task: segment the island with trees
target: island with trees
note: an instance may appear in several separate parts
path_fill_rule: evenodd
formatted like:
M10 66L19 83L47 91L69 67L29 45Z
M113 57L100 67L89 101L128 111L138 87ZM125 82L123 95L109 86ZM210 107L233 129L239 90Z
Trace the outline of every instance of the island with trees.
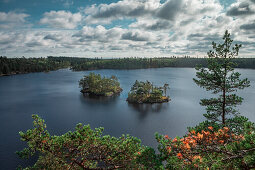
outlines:
M108 97L119 94L122 90L122 88L121 88L117 78L116 76L112 76L109 78L105 77L101 77L101 75L100 74L90 73L89 75L85 75L79 82L79 87L81 88L81 92L84 94L87 94L97 96L104 96Z
M127 101L130 103L158 103L169 102L170 100L169 96L166 95L167 91L168 88L169 90L169 86L168 84L164 84L164 86L160 87L158 87L154 86L151 82L147 81L145 82L136 80L134 84L131 89L131 90L128 94L128 96Z
M25 169L255 169L255 124L244 117L237 114L236 105L241 104L243 99L234 93L237 90L247 88L250 84L249 80L240 78L240 74L233 69L233 58L236 57L241 46L237 44L233 47L230 35L226 30L223 43L218 45L213 42L213 51L209 51L208 68L201 67L197 68L195 83L216 95L219 94L217 98L202 99L200 104L207 107L207 114L204 115L206 120L194 127L189 127L187 133L182 137L176 137L172 138L167 135L160 135L156 133L155 137L158 143L157 151L151 147L142 145L140 140L135 137L124 135L118 138L102 134L104 128L97 128L94 130L88 125L78 124L74 132L69 132L59 136L51 135L46 129L46 125L43 119L36 115L32 116L34 120L33 124L34 128L24 132L20 132L21 139L27 142L28 147L16 153L22 158L28 158L33 155L39 154L39 158L33 166ZM140 92L144 94L144 89L150 89L155 86L148 82L141 82L137 81L131 91L137 91L141 86Z

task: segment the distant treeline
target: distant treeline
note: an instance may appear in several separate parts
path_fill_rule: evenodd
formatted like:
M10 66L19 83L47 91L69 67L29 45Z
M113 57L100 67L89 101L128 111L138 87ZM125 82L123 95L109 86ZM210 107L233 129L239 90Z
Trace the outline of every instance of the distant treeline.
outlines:
M64 68L70 67L70 62L63 60L59 60L56 58L48 59L50 58L9 58L0 56L0 76L6 75L19 74L35 72L46 72L59 69Z
M103 69L142 69L151 68L174 67L195 67L198 65L207 66L207 58L193 58L189 57L181 58L174 57L168 58L140 58L136 57L130 58L105 59L99 58L90 58L68 57L56 57L50 56L46 58L14 58L0 57L0 75L7 75L24 73L37 72L46 72L63 68L67 68L69 67L74 71L90 70ZM237 58L233 60L237 63L236 68L248 68L255 69L255 58Z
M179 58L173 57L171 58L131 58L109 59L95 59L76 63L71 65L72 70L77 71L86 70L107 69L139 69L152 68L173 67L196 67L197 65L201 65L205 67L207 66L207 59L205 58ZM233 61L237 63L236 68L250 68L255 69L255 58L237 58Z

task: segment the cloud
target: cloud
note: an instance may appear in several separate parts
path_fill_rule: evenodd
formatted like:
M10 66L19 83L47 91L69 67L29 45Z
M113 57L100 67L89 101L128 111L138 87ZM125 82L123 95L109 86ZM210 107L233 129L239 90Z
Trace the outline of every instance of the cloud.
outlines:
M153 19L155 20L147 19L138 19L138 21L129 25L130 28L134 28L147 30L152 31L157 31L169 29L174 25L169 22L170 21L163 20L159 20Z
M26 22L26 18L30 16L29 15L25 13L17 13L12 11L7 13L3 12L0 12L0 29L10 29L20 27L18 28L23 27L24 27L28 26Z
M60 36L56 34L50 34L46 35L43 39L45 40L49 40L60 41L61 40L61 36Z
M40 20L40 24L44 24L49 26L53 28L73 29L77 27L77 25L81 22L82 18L81 14L79 13L74 13L74 14L68 11L52 11L44 13L44 17Z
M149 39L149 37L139 32L133 32L132 31L122 34L121 38L124 40L139 41L148 41Z
M32 41L28 43L26 43L27 48L28 47L35 47L42 46L44 45L40 42L36 41Z
M168 20L174 20L177 14L180 12L183 1L184 0L171 0L167 1L161 8L158 9L156 16L157 14L157 17Z
M150 15L157 9L160 4L160 0L122 0L124 1L119 1L116 3L106 4L94 5L85 9L85 13L88 15L86 19L87 22L95 24L96 23L108 23L114 20L126 18L133 18L140 17L148 15Z
M228 9L227 14L229 16L248 16L254 14L255 14L255 7L254 0L240 0L230 6Z
M245 24L240 26L240 29L249 30L255 30L255 20L253 23L249 24Z
M118 57L143 56L166 56L177 55L205 56L207 51L211 49L211 42L214 41L217 43L222 41L222 37L226 28L230 31L235 43L238 42L244 44L239 55L252 55L252 49L254 49L255 35L254 30L255 14L253 14L255 4L255 0L238 0L226 9L221 4L219 0L168 0L164 1L160 0L122 0L115 3L92 5L85 8L79 8L79 12L73 13L66 11L53 11L45 12L39 23L47 26L47 29L35 27L31 29L20 29L22 24L29 25L27 22L28 14L13 12L13 16L7 13L0 12L0 51L4 51L8 54L19 54L23 55L30 54L35 54L41 56L49 55L94 56L114 56ZM74 2L71 0L55 0L61 2ZM9 30L11 23L16 23L11 27L16 29ZM7 25L5 29L1 28L4 22Z
M88 42L92 41L103 42L111 42L114 40L119 39L123 31L123 29L117 27L106 30L104 26L99 25L94 28L93 27L85 26L80 31L73 35L73 37L77 37L80 42Z

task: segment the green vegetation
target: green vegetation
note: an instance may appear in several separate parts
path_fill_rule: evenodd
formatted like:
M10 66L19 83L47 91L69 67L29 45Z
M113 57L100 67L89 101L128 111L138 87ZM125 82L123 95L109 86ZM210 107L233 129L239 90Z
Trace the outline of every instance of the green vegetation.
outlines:
M197 75L198 79L194 79L195 83L204 88L208 91L212 91L214 95L220 93L219 98L202 99L200 104L203 106L207 106L206 111L207 109L207 114L203 114L209 120L222 122L224 125L226 121L226 116L237 115L238 111L234 107L241 104L243 99L232 92L234 92L238 89L244 89L245 87L249 87L250 82L246 79L240 79L240 73L234 72L233 65L234 67L233 58L238 56L239 49L241 45L236 44L233 48L232 45L233 40L230 39L230 35L227 30L222 40L224 40L223 44L218 44L218 45L214 42L212 43L214 51L208 52L209 59L208 60L208 69L201 67L195 68L198 70Z
M108 135L102 135L103 128L97 128L93 131L89 125L85 126L78 124L74 132L70 131L60 136L50 135L46 129L46 125L42 119L36 115L33 115L34 123L34 129L27 130L25 133L20 132L21 140L27 142L28 147L17 153L21 158L27 159L39 152L39 157L36 163L31 167L25 169L200 169L250 169L255 168L255 126L253 123L246 121L242 124L238 124L235 128L241 129L240 134L227 127L219 128L221 125L215 122L213 126L208 126L203 122L194 128L190 128L188 132L183 138L177 137L173 139L167 136L156 134L156 139L158 142L158 153L152 148L141 145L141 141L134 137L127 135L122 135L120 138L112 137Z
M46 130L46 126L41 118L36 115L32 116L34 120L34 129L31 129L24 133L20 131L21 140L28 142L28 148L16 153L23 158L28 158L36 153L39 153L39 158L35 164L27 169L255 169L255 124L251 122L246 118L241 116L237 116L234 108L236 104L240 104L242 100L234 94L227 95L237 89L242 89L248 86L249 82L247 79L241 80L239 78L240 74L233 70L231 61L232 57L238 54L239 45L234 46L232 53L229 51L232 41L227 31L224 37L224 43L219 45L213 43L213 47L217 52L209 52L208 69L198 68L196 83L200 86L212 91L216 94L220 92L223 94L217 99L202 99L202 104L207 106L208 114L205 115L208 120L201 122L198 126L188 128L188 133L183 137L170 138L168 135L155 134L158 145L157 153L153 148L141 145L141 141L137 138L125 135L119 138L102 135L102 128L93 130L88 126L77 125L75 132L69 132L60 136L53 136ZM162 88L156 88L149 82L142 82L136 81L131 90L134 94L150 94L155 90L162 96L163 92ZM227 113L233 113L231 120L222 116ZM225 101L223 97L225 89ZM217 119L221 116L222 120ZM163 86L166 89L168 85Z
M12 58L0 57L0 76L6 75L19 74L35 72L46 72L54 70L57 70L62 68L66 68L70 66L70 63L66 61L58 61L52 60L45 58Z
M243 124L237 124L236 128L241 129L241 133L237 133L230 128L226 127L218 128L222 125L215 122L215 126L204 126L208 123L203 122L197 126L193 129L191 128L185 136L181 138L177 137L173 139L169 138L166 134L165 136L156 134L156 138L159 143L158 148L160 157L164 160L165 169L237 169L251 169L255 168L255 127L254 123L247 121Z
M152 68L175 67L196 67L198 64L204 66L202 67L207 67L207 58L192 58L188 57L180 58L175 57L165 58L167 57L159 58L126 58L108 59L90 58L68 57L56 57L50 56L46 58L12 58L0 57L0 76L5 75L24 73L50 71L70 67L74 71L90 70L103 69L141 69ZM255 69L255 58L236 58L232 61L238 64L233 67L238 68L250 68Z
M188 57L180 58L174 57L168 58L165 57L161 58L130 58L108 59L95 59L88 61L80 62L74 65L72 65L72 70L77 71L87 70L106 69L140 69L153 68L174 67L189 67L193 68L197 66L198 65L202 65L203 67L207 67L207 58L192 58ZM236 68L250 68L255 69L255 58L235 58L233 61L237 63Z
M84 93L86 93L98 96L111 96L115 94L119 94L122 90L120 87L120 83L118 81L117 77L113 76L109 77L111 78L101 77L101 75L100 74L90 73L89 75L85 75L79 82L79 87L81 88L81 92Z
M45 130L46 126L43 120L36 115L33 115L34 123L34 129L29 130L25 133L19 132L23 141L27 141L30 146L17 154L26 159L37 151L41 153L38 160L34 166L29 168L30 169L96 169L99 167L106 169L129 168L137 168L141 166L135 162L138 155L138 152L141 152L147 148L142 146L140 140L134 137L128 135L124 135L119 138L112 137L108 135L104 137L102 134L103 128L99 128L92 130L89 125L85 126L78 124L74 132L69 132L60 136L51 136L47 130Z
M167 102L170 100L169 97L166 96L166 92L169 87L169 85L165 83L163 87L158 87L154 86L151 82L147 81L146 82L138 81L136 79L136 81L132 87L131 90L128 95L127 101L131 103L158 103ZM165 94L163 97L163 92L163 90Z

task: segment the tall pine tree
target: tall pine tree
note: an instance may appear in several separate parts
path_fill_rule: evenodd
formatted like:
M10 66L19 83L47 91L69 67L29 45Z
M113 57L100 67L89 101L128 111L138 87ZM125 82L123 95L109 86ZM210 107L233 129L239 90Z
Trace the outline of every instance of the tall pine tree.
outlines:
M240 89L244 89L245 87L249 87L249 83L248 79L240 79L240 73L234 71L235 64L232 60L237 57L241 46L240 44L231 45L233 41L230 37L230 32L226 31L223 37L224 42L218 45L214 42L212 42L213 50L208 52L208 68L198 67L196 68L197 72L196 75L198 79L193 79L198 86L204 88L208 91L212 91L213 94L219 94L217 98L201 99L200 105L206 106L207 113L203 115L209 120L216 122L220 122L225 125L227 119L234 116L236 116L240 113L235 109L236 106L242 104L243 98L238 96L233 93Z

